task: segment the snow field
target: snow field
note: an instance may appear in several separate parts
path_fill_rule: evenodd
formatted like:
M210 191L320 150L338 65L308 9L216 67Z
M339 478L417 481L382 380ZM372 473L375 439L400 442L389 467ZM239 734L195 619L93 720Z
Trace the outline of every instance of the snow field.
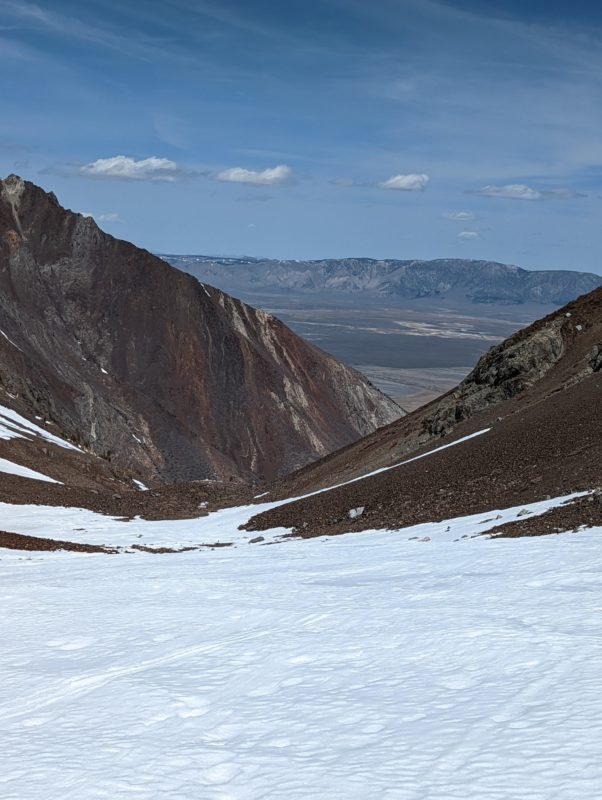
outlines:
M179 520L151 521L135 518L131 520L114 518L81 508L7 504L0 502L0 519L5 530L26 535L127 549L133 545L179 548L218 543L247 544L249 540L261 535L266 542L278 542L291 530L284 528L275 528L261 533L237 530L253 516L289 501L270 502L224 509L203 517ZM437 541L452 541L463 536L469 537L480 536L497 525L515 520L525 510L531 515L538 515L568 500L588 493L582 492L530 504L432 523L425 523L405 528L390 534L407 538L436 537Z
M0 794L4 800L159 800L356 800L570 800L599 797L602 784L602 700L599 690L602 660L602 530L531 539L442 541L408 541L407 533L370 533L276 545L159 556L1 555L3 679L0 683Z

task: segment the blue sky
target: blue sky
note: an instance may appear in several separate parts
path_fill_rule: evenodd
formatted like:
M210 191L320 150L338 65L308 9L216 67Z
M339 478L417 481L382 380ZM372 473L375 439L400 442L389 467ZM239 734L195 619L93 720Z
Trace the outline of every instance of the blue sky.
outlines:
M245 254L297 258L357 256L409 258L460 257L487 258L534 268L573 268L602 272L602 9L599 3L509 0L297 0L148 0L144 3L98 0L0 1L0 162L3 175L14 171L54 191L65 206L93 215L107 231L158 252Z

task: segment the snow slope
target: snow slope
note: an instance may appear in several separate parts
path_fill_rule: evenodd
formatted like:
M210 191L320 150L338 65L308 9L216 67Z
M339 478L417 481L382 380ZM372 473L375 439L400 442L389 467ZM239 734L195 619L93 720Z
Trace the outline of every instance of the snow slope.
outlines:
M0 458L0 473L12 474L23 477L40 480L53 483L60 483L60 482L34 470L24 467L4 458Z
M151 521L136 518L132 520L114 518L85 509L30 505L14 505L0 502L0 517L2 528L10 532L52 539L120 548L127 548L133 545L179 548L214 543L245 544L259 535L255 532L241 531L237 529L252 516L280 505L283 501L223 509L205 517L179 520ZM524 510L533 515L541 514L567 500L586 494L582 492L531 504L433 523L416 525L399 530L399 536L436 536L438 541L451 541L462 536L479 536L497 525L516 520ZM291 531L284 528L275 528L261 533L264 540L277 541Z
M500 523L541 513L568 498L558 499L395 531L358 533L326 539L278 541L285 529L269 531L263 543L247 544L255 534L237 530L251 515L280 504L275 502L223 510L199 519L154 522L117 520L81 509L0 504L2 528L18 533L121 547L121 555L0 552L2 675L0 682L0 794L3 800L466 800L573 800L599 797L602 784L602 698L598 689L602 665L602 528L564 536L503 540L481 535ZM176 547L233 541L231 548L158 555L128 549L134 544Z
M598 689L602 666L602 529L562 536L507 540L467 539L455 542L440 540L433 525L430 542L408 541L408 532L378 533L170 555L94 556L59 554L28 557L4 551L0 557L2 668L0 687L0 794L4 800L315 800L572 800L599 797L602 784L602 698Z
M36 425L8 407L0 405L0 439L29 438L33 436L37 436L66 449L79 451L79 448L63 439Z

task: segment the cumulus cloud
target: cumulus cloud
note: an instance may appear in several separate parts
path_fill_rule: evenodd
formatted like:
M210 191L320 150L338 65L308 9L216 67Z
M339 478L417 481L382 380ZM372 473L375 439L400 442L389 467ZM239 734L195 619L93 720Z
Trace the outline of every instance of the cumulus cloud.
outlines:
M386 180L377 184L378 188L403 191L423 191L426 187L429 181L429 176L425 174L399 174L393 176Z
M457 234L458 238L465 241L470 241L475 240L479 238L479 232L466 230L467 231L462 231Z
M121 155L110 158L102 158L80 167L80 174L87 177L142 181L164 181L171 182L181 175L182 171L175 162L165 158L151 157L139 160Z
M452 221L463 222L467 222L476 219L475 213L459 211L461 212L452 212L444 214L444 217Z
M580 197L585 197L586 195L567 189L542 190L536 189L525 184L507 184L502 186L488 185L477 191L476 193L482 196L491 197L498 197L530 201L536 201L548 199L570 199Z
M293 177L293 170L288 166L282 164L272 168L268 168L261 171L256 171L238 167L229 168L215 174L214 179L223 182L243 183L262 186L272 186L283 185L291 182Z

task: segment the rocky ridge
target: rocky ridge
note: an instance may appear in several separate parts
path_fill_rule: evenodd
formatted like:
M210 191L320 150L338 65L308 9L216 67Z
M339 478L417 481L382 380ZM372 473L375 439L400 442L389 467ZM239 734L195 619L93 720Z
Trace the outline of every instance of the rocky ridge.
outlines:
M13 175L0 182L0 403L54 422L63 436L111 465L111 469L154 483L204 479L255 481L274 478L355 440L398 417L400 410L358 373L300 339L280 321L178 271L150 253L103 233L91 218L62 209L55 196Z
M509 338L483 356L468 377L455 390L359 442L304 469L271 487L273 497L292 497L330 487L329 491L289 504L251 520L249 530L278 526L293 527L303 535L387 527L394 527L479 512L595 488L602 484L602 322L602 289L597 289ZM425 458L416 457L481 431L488 432L453 447L448 447ZM363 508L361 515L349 516L350 510Z
M602 284L602 277L594 274L567 270L528 270L491 261L458 259L410 260L357 258L327 259L311 261L216 257L188 255L165 255L165 259L175 266L237 295L257 296L261 293L284 292L302 295L325 294L347 295L352 303L354 294L394 302L421 299L456 300L473 304L499 305L533 303L560 306L579 295L590 291Z

